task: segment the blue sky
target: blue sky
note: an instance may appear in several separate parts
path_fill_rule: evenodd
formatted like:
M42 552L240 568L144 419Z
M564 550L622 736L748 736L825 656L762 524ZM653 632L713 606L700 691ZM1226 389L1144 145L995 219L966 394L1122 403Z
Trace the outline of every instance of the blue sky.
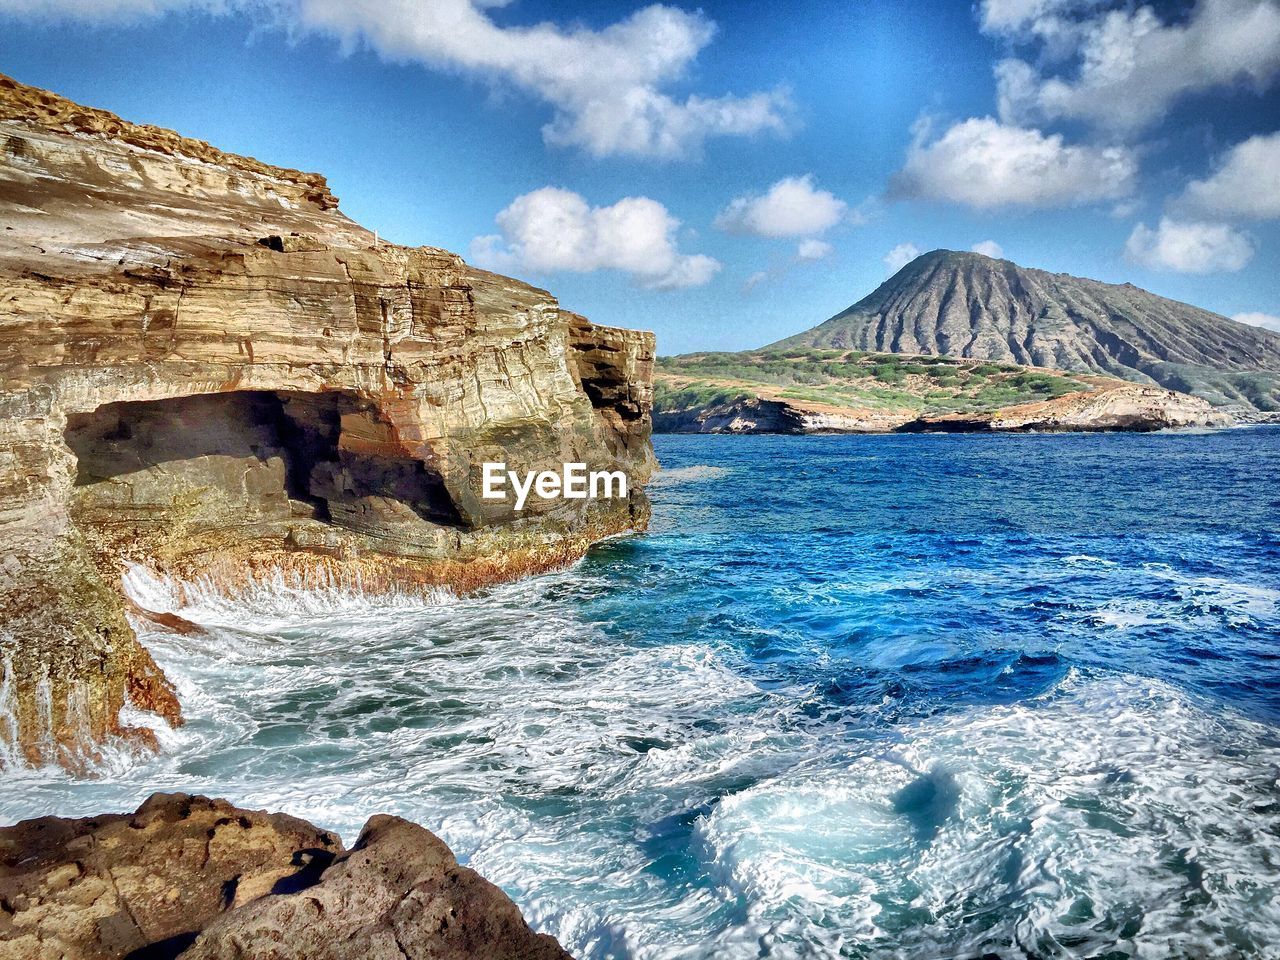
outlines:
M1280 0L1191 0L1147 6L1091 0L706 2L699 6L483 0L0 0L0 71L138 121L160 124L269 162L324 172L349 215L395 242L443 246L552 290L564 305L601 322L656 330L662 353L758 346L814 325L868 293L910 252L990 243L1020 264L1141 285L1167 296L1266 324L1280 312Z

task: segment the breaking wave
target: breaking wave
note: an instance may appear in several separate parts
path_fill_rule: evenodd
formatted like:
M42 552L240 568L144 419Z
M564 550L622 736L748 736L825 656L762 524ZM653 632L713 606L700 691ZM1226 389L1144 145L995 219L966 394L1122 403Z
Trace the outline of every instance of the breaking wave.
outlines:
M160 731L161 755L108 754L92 781L49 768L20 771L0 794L0 818L130 809L157 788L214 794L251 807L285 810L354 838L368 815L393 812L425 824L517 901L530 921L582 958L858 957L912 960L995 957L1266 957L1280 936L1280 764L1274 643L1280 627L1274 512L1255 477L1230 490L1245 520L1214 528L1178 478L1151 478L1152 444L1206 444L1189 490L1222 483L1241 462L1275 472L1279 457L1236 449L1249 438L1233 432L1202 437L1124 438L1112 473L1131 456L1155 505L1130 518L1127 493L1091 513L1128 474L1065 483L1093 439L937 438L916 446L897 438L751 439L720 446L685 437L661 449L673 475L723 455L726 472L655 488L655 534L611 540L574 568L471 596L371 596L355 582L315 585L268 577L229 597L213 583L178 584L132 568L126 586L141 608L174 612L205 629L180 635L139 620L141 638L177 686L188 724ZM921 486L921 458L930 477L954 470L952 485ZM1032 497L1027 463L1048 476Z

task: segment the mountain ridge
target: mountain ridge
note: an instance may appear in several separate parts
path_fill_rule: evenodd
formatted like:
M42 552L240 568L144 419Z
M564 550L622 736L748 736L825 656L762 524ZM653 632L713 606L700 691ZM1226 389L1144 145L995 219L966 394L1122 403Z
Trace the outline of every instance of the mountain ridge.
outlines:
M838 348L901 354L930 354L1103 374L1195 394L1217 405L1239 405L1262 410L1280 410L1280 334L1243 324L1199 307L1159 296L1130 283L1116 284L1038 269L972 252L934 250L915 259L865 297L818 326L773 343L761 350Z

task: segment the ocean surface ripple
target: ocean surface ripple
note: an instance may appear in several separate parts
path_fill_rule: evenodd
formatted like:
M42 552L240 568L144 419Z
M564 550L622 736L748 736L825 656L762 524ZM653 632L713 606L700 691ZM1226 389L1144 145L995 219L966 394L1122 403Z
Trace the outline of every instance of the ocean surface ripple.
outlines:
M1280 427L1140 436L660 437L653 531L604 543L574 569L466 597L368 599L347 589L305 593L276 578L231 599L191 589L186 597L137 568L127 586L148 605L175 609L208 628L204 635L142 634L179 691L190 723L177 732L162 728L160 757L110 750L91 780L48 769L5 772L0 819L130 809L156 788L200 792L305 817L352 838L371 813L397 813L435 829L463 859L509 891L532 922L582 958L804 957L929 958L1280 956Z

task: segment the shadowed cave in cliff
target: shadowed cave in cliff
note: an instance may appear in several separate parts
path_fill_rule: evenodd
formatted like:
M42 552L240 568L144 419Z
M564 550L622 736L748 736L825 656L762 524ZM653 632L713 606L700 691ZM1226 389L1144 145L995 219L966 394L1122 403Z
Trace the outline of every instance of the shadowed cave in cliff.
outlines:
M181 522L194 530L240 527L261 528L262 535L284 534L290 526L311 521L333 524L372 535L413 537L414 527L460 526L461 520L439 474L420 461L398 451L392 429L375 404L344 392L237 391L144 401L115 402L68 418L65 440L76 456L76 500L81 516L91 520L96 510L105 508L141 522Z

